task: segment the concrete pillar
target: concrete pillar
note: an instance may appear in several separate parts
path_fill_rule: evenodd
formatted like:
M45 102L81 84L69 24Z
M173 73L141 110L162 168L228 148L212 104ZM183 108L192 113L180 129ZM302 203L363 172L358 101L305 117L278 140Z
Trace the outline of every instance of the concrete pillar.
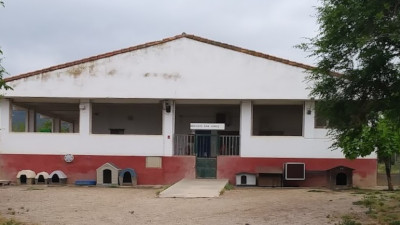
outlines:
M79 107L80 111L79 124L79 131L81 135L87 135L91 134L92 126L92 106L89 100L81 100Z
M53 133L60 133L61 129L61 120L58 118L53 118Z
M167 100L163 102L162 115L162 130L163 138L164 156L172 156L173 154L174 141L175 125L175 102L171 100Z
M29 109L28 112L28 122L27 126L28 128L28 132L35 132L36 124L36 115L35 110L31 109Z
M304 138L312 138L314 137L314 133L315 119L315 108L314 106L315 102L313 101L306 101L304 104L304 109L303 116L304 114L303 129L303 134Z
M0 98L0 132L3 133L9 133L11 130L11 104L9 100L8 99Z
M252 115L253 117L252 108L252 102L250 101L243 101L241 102L240 113L240 156L246 156L246 150L250 148L249 143L250 143L250 139L252 135Z

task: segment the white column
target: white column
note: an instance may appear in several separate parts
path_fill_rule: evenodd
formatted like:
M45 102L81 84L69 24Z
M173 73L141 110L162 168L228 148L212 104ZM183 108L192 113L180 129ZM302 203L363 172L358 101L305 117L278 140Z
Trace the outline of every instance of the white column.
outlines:
M162 118L162 130L163 138L164 156L172 156L173 154L173 147L174 141L173 143L174 138L175 126L175 102L171 100L169 100L164 102L163 101Z
M56 133L60 133L61 129L61 120L58 118L53 118L53 132Z
M252 106L252 102L250 101L243 101L241 102L240 113L240 156L247 156L246 152L250 147L250 139L252 135Z
M80 135L87 135L91 134L92 126L92 107L90 102L88 101L90 100L81 100L79 107L80 111L79 124L79 129Z
M8 133L12 130L10 128L11 126L11 104L9 100L7 99L1 98L0 101L0 132L3 133Z
M31 109L30 109L28 111L28 132L35 132L36 122L36 117L35 110Z
M304 114L303 130L303 134L304 138L313 138L314 136L314 132L315 115L315 111L314 102L312 101L306 101L304 104L304 109L303 116Z

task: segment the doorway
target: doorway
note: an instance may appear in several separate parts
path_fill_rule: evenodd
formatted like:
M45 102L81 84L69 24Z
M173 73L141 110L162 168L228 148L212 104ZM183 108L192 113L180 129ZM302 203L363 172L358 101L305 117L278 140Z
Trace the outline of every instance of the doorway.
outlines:
M208 130L196 130L195 133L195 142L196 164L196 178L216 178L217 164L217 159L218 135L216 132Z

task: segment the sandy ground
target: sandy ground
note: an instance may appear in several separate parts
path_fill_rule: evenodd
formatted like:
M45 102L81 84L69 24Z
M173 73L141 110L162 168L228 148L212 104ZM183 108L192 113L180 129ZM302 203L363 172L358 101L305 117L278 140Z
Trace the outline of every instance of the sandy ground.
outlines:
M334 224L340 221L341 216L351 214L357 216L361 219L365 219L365 209L359 206L353 205L352 202L359 200L363 196L354 194L353 191L345 191L337 192L326 190L315 192L310 189L251 188L237 188L225 192L222 196L215 198L182 199L178 198L159 198L155 195L159 189L149 188L113 188L91 187L58 187L36 186L5 186L0 188L0 215L7 217L14 217L19 220L41 225L76 224L111 224L115 225L136 224L245 224L253 225L260 224Z

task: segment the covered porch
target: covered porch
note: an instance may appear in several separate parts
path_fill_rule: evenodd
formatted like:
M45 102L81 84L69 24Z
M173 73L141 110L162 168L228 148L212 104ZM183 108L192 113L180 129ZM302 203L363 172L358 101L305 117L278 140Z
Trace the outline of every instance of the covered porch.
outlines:
M318 130L314 129L314 115L308 113L313 106L312 102L296 101L251 101L229 100L170 100L148 99L75 99L53 98L40 99L36 98L11 98L2 100L2 113L1 117L3 126L2 133L10 136L21 135L37 139L38 134L49 136L56 136L53 140L64 140L67 144L72 139L80 137L81 148L89 148L86 144L90 142L91 149L96 149L95 154L112 154L152 156L182 156L187 155L205 158L214 158L220 155L229 156L243 156L255 150L260 154L260 149L253 149L254 143L266 142L271 143L284 141L279 136L287 137L286 141L297 141L299 137L312 138ZM61 154L71 151L70 143L60 149L64 149ZM110 144L100 145L98 139L110 140ZM138 149L132 149L132 145L137 147L139 142L143 146ZM119 146L120 150L109 149L110 146ZM196 124L211 126L198 128ZM150 144L145 140L158 140ZM76 155L82 152L73 148ZM32 149L27 146L22 149Z

